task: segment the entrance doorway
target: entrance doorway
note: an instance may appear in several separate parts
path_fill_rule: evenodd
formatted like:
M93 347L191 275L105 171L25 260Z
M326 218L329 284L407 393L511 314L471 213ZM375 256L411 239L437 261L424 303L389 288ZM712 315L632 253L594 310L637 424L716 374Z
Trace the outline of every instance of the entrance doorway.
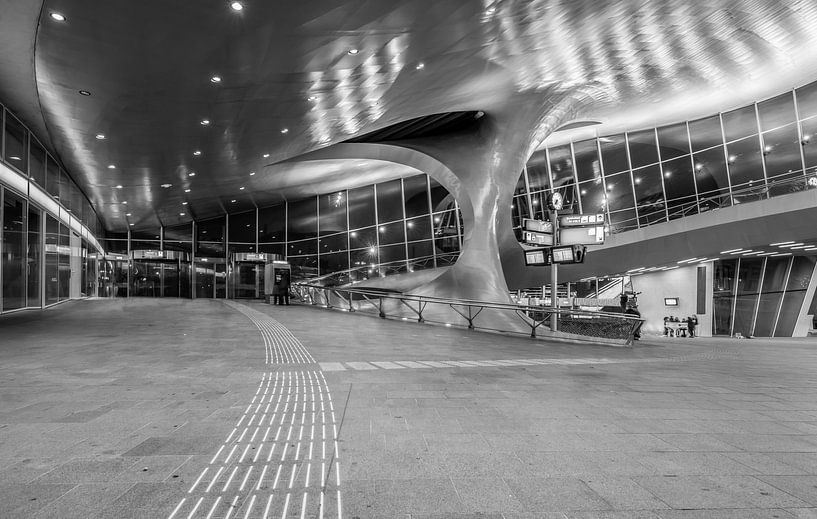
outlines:
M264 299L265 267L266 263L275 259L279 259L281 255L262 253L234 253L232 256L230 278L230 297L236 299Z
M173 251L138 251L132 251L133 259L131 275L131 289L130 296L135 297L175 297L190 298L190 265L184 253Z

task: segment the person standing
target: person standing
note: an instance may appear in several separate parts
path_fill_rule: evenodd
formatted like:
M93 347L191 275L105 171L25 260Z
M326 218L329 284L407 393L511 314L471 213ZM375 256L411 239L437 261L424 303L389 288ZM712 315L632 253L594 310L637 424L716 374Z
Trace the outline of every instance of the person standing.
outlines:
M628 297L626 293L622 293L620 297L620 305L622 313L626 312L627 308L628 301Z
M290 305L290 273L287 269L281 272L282 279L281 286L281 294L283 303L281 304Z
M695 331L697 323L697 316L690 316L687 320L689 333L689 337L691 338L695 337Z

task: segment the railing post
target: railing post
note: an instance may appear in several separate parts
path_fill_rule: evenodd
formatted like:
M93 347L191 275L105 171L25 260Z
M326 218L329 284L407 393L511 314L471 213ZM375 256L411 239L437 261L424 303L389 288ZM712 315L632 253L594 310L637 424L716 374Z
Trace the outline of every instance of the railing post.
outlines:
M386 317L386 315L383 310L383 297L380 297L379 300L379 317L385 319Z

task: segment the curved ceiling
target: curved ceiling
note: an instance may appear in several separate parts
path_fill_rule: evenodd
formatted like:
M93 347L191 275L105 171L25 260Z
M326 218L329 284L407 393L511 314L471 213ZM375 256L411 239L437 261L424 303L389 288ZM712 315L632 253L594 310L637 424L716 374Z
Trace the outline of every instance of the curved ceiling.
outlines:
M203 218L223 212L225 199L260 205L279 199L287 187L297 188L302 179L266 166L419 117L456 111L491 111L511 95L544 89L581 92L589 101L577 116L603 123L571 131L600 132L621 127L648 126L712 113L811 81L817 66L817 4L800 0L712 0L707 2L555 0L416 0L276 1L246 0L240 13L223 0L189 2L46 0L37 19L31 0L1 0L0 44L21 53L13 59L0 59L0 89L9 105L36 131L44 120L50 143L111 230L176 223L183 202L189 202L185 217ZM37 98L8 94L36 83ZM19 23L8 27L6 13L13 13ZM65 15L63 23L50 18L52 11ZM570 130L553 136L570 139ZM133 218L125 217L124 200Z

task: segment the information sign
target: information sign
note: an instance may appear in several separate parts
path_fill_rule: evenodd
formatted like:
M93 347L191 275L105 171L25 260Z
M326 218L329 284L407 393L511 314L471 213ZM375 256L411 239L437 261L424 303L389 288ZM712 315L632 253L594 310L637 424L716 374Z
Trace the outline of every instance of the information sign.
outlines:
M544 245L553 245L553 235L548 233L544 233L531 231L524 231L524 242L528 244L541 246Z
M525 264L528 266L546 266L551 265L551 260L550 249L534 249L525 251Z
M596 226L592 227L569 227L560 229L559 234L559 241L560 245L592 245L604 243L605 237L604 226Z
M553 227L552 222L530 219L524 219L524 229L530 231L546 233L553 233Z
M600 224L604 224L604 214L580 214L578 215L569 215L560 217L560 227L571 227L594 226Z
M552 250L552 261L555 263L574 263L573 247L554 247Z

